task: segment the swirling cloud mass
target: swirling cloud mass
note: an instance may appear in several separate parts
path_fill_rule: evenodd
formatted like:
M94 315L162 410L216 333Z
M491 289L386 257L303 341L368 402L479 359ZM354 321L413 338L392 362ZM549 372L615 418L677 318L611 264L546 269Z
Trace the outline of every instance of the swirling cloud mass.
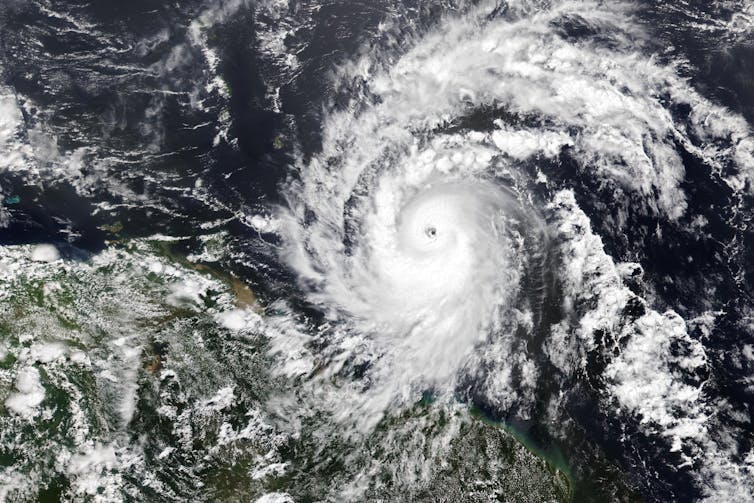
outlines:
M300 161L297 180L288 186L289 204L280 214L285 244L283 258L297 272L307 299L327 313L328 325L312 357L323 369L315 380L340 376L346 383L334 405L340 418L369 429L388 411L415 403L427 390L445 399L470 390L487 403L527 418L542 411L536 400L551 400L549 420L559 422L558 397L538 394L543 376L556 369L561 386L586 369L591 357L602 354L603 404L639 418L644 430L667 440L669 452L680 452L702 480L715 480L704 492L713 500L721 494L751 495L752 450L745 465L736 464L725 446L708 435L716 405L706 401L694 373L707 364L704 346L689 334L693 323L669 309L663 313L626 287L625 276L642 267L610 258L567 184L557 183L568 168L617 199L605 202L617 232L638 215L675 223L688 217L684 157L694 157L735 194L748 195L754 163L752 133L745 120L700 95L680 73L678 64L646 56L650 43L643 28L632 19L631 4L558 1L542 6L535 2L510 2L505 9L483 3L448 17L399 56L378 46L340 70L336 81L358 91L349 102L324 118L322 153ZM670 347L687 347L677 354Z

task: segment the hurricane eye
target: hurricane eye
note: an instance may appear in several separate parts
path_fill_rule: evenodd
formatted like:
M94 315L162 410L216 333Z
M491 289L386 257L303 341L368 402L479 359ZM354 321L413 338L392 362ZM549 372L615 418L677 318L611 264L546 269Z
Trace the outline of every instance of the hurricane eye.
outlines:
M437 228L433 226L427 226L424 231L427 237L431 239L432 239L436 238L437 234Z

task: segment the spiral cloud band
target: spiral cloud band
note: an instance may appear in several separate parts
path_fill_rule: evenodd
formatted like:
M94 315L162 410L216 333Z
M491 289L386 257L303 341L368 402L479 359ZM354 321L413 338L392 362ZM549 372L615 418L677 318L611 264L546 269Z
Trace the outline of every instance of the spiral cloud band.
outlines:
M607 401L641 418L643 424L679 449L685 444L705 475L716 473L710 497L741 482L746 469L730 464L722 447L707 437L705 422L713 410L687 375L705 366L704 348L689 337L684 320L671 310L662 315L624 285L625 275L641 267L610 258L569 187L557 182L566 168L614 197L604 216L618 229L628 225L629 212L672 223L687 216L684 156L694 157L735 194L748 193L754 163L752 134L745 120L703 97L679 75L679 63L646 57L650 43L641 27L631 19L630 5L564 1L507 3L507 8L482 2L442 21L437 28L415 39L405 54L377 46L339 70L336 84L352 90L351 101L326 115L321 152L299 163L296 181L290 182L288 205L279 215L284 243L283 257L296 273L307 300L326 314L327 322L315 338L296 346L293 333L272 342L280 353L310 354L309 376L339 380L341 387L331 393L337 413L369 430L388 412L417 401L425 391L449 398L463 388L494 407L530 419L544 368L557 368L563 383L586 368L588 354L604 354ZM641 351L647 354L658 386L637 382ZM622 350L605 342L604 333L632 341ZM688 352L670 357L663 349L683 343ZM556 305L560 316L548 315L545 308ZM391 40L391 26L384 25L384 39ZM628 319L631 306L644 313Z

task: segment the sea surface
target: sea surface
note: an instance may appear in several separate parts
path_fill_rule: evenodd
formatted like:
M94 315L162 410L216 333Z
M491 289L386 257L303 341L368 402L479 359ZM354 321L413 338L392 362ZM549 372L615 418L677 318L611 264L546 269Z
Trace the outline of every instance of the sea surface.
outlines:
M751 1L404 0L252 0L104 1L0 0L0 501L576 501L754 501L754 16Z

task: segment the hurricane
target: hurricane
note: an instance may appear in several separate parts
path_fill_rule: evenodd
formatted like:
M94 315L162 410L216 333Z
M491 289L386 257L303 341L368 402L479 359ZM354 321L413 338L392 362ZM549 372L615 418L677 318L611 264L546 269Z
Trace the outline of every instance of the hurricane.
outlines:
M451 401L463 395L528 419L541 413L554 423L564 421L559 408L568 389L545 393L544 375L566 387L600 359L605 386L601 400L641 419L641 424L707 478L714 472L716 483L706 489L709 498L736 485L740 498L752 488L747 469L721 454L725 447L706 437L716 406L706 401L697 374L707 363L703 345L689 336L690 324L671 309L653 308L654 301L629 290L627 278L643 273L640 265L610 258L568 184L568 177L582 178L604 200L597 206L606 224L619 233L645 218L679 228L692 217L684 188L689 157L704 165L726 190L745 198L749 193L754 165L752 131L745 120L703 97L680 74L681 62L646 56L654 47L644 28L632 18L632 3L552 2L474 3L444 17L437 27L411 39L410 49L400 53L390 22L380 26L384 39L335 73L333 86L349 89L350 100L333 106L324 118L321 152L299 160L295 175L286 187L287 204L280 212L283 260L294 270L306 299L325 313L328 323L312 356L318 363L315 381L340 377L355 396L334 400L338 416L368 430L386 414L414 403L428 392ZM672 344L685 346L677 356L664 353Z

